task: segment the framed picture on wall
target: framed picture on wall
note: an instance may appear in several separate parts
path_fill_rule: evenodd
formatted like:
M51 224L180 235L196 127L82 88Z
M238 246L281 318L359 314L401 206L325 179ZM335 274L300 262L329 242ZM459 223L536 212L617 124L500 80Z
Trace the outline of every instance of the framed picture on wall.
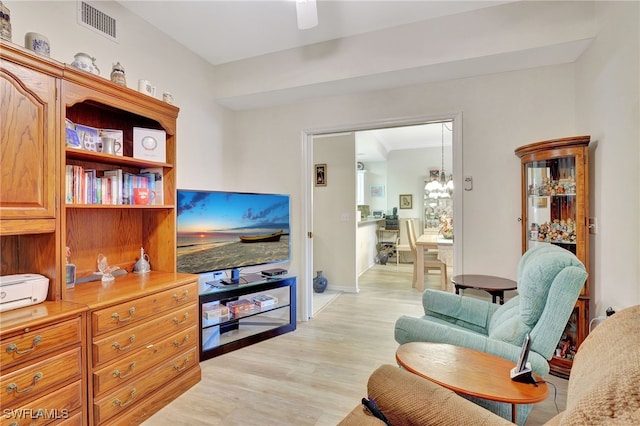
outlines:
M325 164L315 164L315 186L327 186L327 165Z
M370 187L371 193L371 197L383 197L384 195L384 185L374 185Z
M401 194L399 197L399 203L400 209L412 209L412 194Z

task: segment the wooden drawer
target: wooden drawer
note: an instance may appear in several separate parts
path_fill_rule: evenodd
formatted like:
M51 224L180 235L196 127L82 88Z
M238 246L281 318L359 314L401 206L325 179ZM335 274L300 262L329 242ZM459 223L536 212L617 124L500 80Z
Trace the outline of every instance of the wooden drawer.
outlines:
M136 326L133 325L122 331L107 337L92 341L93 366L97 367L104 363L112 360L126 354L132 353L139 349L158 342L167 336L168 333L173 333L180 330L185 330L197 324L198 324L198 307L194 305L177 309L153 320L150 320Z
M82 426L84 422L83 421L83 414L84 413L80 412L78 413L73 415L67 419L63 420L61 422L54 424L57 426Z
M94 399L94 416L95 424L99 424L104 421L122 412L126 411L127 407L137 403L147 396L151 395L154 390L173 380L183 372L193 367L198 365L198 356L196 348L194 347L184 353L172 358L138 379L134 380L108 395L99 399Z
M144 422L161 409L199 382L201 378L201 373L200 368L190 368L179 376L171 380L143 401L143 403L134 405L123 413L110 419L101 425L105 426L138 425Z
M198 302L198 290L197 283L193 282L173 289L161 292L99 310L93 312L91 316L92 334L95 337L107 332L129 325L129 324L155 315L164 311L189 304L193 304Z
M98 398L102 394L145 373L154 366L167 358L171 357L187 348L195 346L197 342L197 327L194 326L185 331L181 331L158 342L159 343L149 345L138 351L120 358L107 366L93 372L93 378L94 396Z
M0 421L0 426L7 426L12 425L19 426L36 424L41 425L48 424L57 420L70 419L74 411L82 409L82 404L84 391L81 380L73 383L17 408L9 410L4 409Z
M31 330L22 334L4 338L0 342L0 366L4 370L17 364L26 362L36 357L69 345L81 343L82 331L81 318L78 317L43 328Z
M70 350L24 367L15 371L2 376L0 380L0 391L2 391L2 405L5 406L27 400L33 396L71 379L80 379L82 371L82 355L81 348L77 347Z

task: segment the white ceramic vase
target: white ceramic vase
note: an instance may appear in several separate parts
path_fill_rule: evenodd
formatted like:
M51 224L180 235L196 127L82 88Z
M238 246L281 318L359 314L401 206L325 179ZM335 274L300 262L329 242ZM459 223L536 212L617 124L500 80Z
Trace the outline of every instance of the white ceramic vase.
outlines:
M50 56L50 47L49 40L44 35L33 32L29 32L25 34L25 47L28 49L45 56Z
M96 59L85 53L79 52L74 57L74 61L70 64L73 66L88 72L98 75L100 75L100 71L95 63L95 60Z

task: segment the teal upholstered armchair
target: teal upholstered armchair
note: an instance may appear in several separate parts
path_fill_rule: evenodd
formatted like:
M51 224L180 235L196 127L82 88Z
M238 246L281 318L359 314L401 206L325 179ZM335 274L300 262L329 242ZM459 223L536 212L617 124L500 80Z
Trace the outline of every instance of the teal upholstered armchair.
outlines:
M503 305L497 305L487 301L436 290L426 290L423 295L424 316L419 318L403 316L398 319L395 326L395 340L401 344L414 341L440 342L471 348L493 354L517 362L526 333L531 333L532 343L529 358L533 371L542 377L549 372L549 363L587 277L584 265L569 251L553 245L546 244L529 249L521 258L517 271L518 295ZM506 418L511 418L510 405L473 399L477 403ZM518 415L519 423L524 424L532 405L520 405Z

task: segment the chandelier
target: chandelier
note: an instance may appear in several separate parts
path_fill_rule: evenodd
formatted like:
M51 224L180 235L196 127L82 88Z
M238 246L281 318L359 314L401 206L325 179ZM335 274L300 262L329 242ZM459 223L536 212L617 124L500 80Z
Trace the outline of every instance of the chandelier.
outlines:
M445 123L441 121L441 166L439 178L434 177L426 184L424 189L428 192L428 197L433 199L440 198L450 198L452 194L454 186L453 185L453 180L450 174L447 179L444 167L444 133Z

